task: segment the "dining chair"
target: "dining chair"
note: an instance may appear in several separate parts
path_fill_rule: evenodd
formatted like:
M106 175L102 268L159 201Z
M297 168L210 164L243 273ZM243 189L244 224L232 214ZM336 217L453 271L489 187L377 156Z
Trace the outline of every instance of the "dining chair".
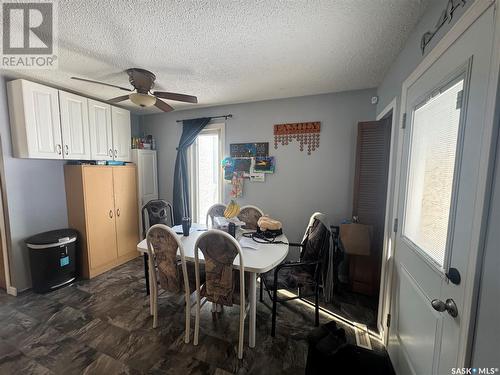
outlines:
M213 227L214 223L214 217L222 217L224 216L224 212L226 208L226 205L219 203L217 203L213 205L207 210L206 219L206 224L208 229L209 225L209 220L212 227Z
M242 359L243 355L244 327L244 323L248 310L245 303L245 290L244 261L240 245L237 240L227 233L216 229L212 229L200 235L195 244L196 305L196 311L194 341L194 345L198 344L201 308L206 301L219 305L228 306L235 304L240 304L239 327L238 359ZM205 284L201 285L199 251L203 253L205 264ZM239 271L233 272L233 263L236 256L239 256Z
M258 226L257 223L260 217L264 216L263 211L259 208L255 206L251 205L246 205L240 208L240 212L237 216L239 220L245 222L243 229L257 230Z
M185 307L185 342L188 343L190 338L190 325L191 309L190 296L195 290L196 281L194 265L186 262L184 252L183 246L176 233L170 228L163 224L156 224L149 228L146 236L151 290L150 297L150 306L153 317L153 328L157 328L158 316L158 278L161 288L168 292L178 294L184 293L186 306ZM204 270L198 268L197 275L200 282L205 279ZM179 253L180 263L177 255Z
M320 213L315 213L311 217L301 244L289 243L289 246L299 247L301 249L299 261L293 262L286 261L280 264L272 270L261 275L260 294L260 301L263 302L263 287L265 288L272 302L272 321L271 336L275 337L276 326L277 304L299 298L311 297L314 296L315 314L315 326L319 326L319 290L321 286L324 272L323 264L326 264L326 258L336 253L332 250L338 242L338 227L330 226L326 220L326 216ZM294 290L299 292L296 296L284 298L278 298L278 292L279 289Z
M173 212L173 208L172 204L164 200L158 199L148 201L143 207L141 211L142 217L142 234L144 239L148 228L156 224L164 224L170 227L174 226Z

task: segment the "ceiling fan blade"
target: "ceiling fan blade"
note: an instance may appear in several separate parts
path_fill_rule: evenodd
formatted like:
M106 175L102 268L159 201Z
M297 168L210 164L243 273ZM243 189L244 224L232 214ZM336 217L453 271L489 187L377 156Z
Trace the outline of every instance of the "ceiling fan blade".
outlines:
M108 102L115 103L116 103L129 99L129 95L124 95L122 96L116 97L109 100L108 101Z
M176 93L159 91L156 91L152 94L160 98L166 99L183 102L194 103L198 103L197 97L195 96L188 95Z
M97 84L104 85L120 89L121 90L128 91L130 92L134 90L127 88L126 88L119 86L102 82L92 80L76 77L71 77L71 79L78 80L86 82L93 83Z
M157 98L155 105L158 108L165 112L169 112L174 110L175 109L163 101Z

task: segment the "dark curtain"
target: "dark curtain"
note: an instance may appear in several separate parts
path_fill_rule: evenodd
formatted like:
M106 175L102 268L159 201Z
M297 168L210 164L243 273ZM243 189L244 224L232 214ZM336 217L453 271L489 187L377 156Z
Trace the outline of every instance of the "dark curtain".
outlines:
M179 143L175 165L174 178L173 198L174 214L174 221L176 225L181 224L183 217L190 217L191 210L189 198L189 180L187 162L187 150L189 146L193 144L197 136L209 122L211 118L201 118L197 119L187 120L183 121L183 131Z

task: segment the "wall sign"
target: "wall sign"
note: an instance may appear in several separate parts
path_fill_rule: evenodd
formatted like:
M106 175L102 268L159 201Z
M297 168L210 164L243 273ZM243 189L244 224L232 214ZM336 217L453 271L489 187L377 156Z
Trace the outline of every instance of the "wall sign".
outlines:
M287 145L295 139L299 144L300 151L304 151L304 146L307 146L307 151L308 155L311 155L311 151L315 151L319 147L321 123L319 122L307 122L301 123L278 124L274 125L274 145L277 150L279 142L282 145Z

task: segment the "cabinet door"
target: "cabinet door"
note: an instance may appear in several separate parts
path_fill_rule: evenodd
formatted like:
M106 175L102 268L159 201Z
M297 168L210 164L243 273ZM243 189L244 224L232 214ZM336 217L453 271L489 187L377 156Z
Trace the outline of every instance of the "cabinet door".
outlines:
M112 122L113 144L113 148L114 160L123 161L130 161L131 159L130 155L131 145L131 131L130 112L126 110L116 107L112 107Z
M157 162L156 151L144 150L138 150L138 173L140 196L140 201L141 207L151 200L158 199L158 190L157 167Z
M87 160L91 159L90 144L89 117L88 116L88 99L80 96L62 91L59 91L61 125L63 145L63 153L64 159L74 159Z
M87 232L88 249L90 268L95 269L106 265L116 260L117 256L116 230L113 183L113 172L111 167L90 166L84 168L84 183Z
M62 159L61 129L60 127L58 90L42 85L24 80L12 81L9 90L9 104L11 108L11 126L14 127L13 132L15 139L13 139L15 156L30 158Z
M91 156L91 160L113 160L113 144L112 137L111 114L111 107L110 105L89 99L88 101L89 113L90 136Z
M136 172L135 167L127 166L121 167L113 167L114 194L116 213L116 237L118 253L118 257L137 252L136 248L139 241L138 228L138 214L137 191Z

